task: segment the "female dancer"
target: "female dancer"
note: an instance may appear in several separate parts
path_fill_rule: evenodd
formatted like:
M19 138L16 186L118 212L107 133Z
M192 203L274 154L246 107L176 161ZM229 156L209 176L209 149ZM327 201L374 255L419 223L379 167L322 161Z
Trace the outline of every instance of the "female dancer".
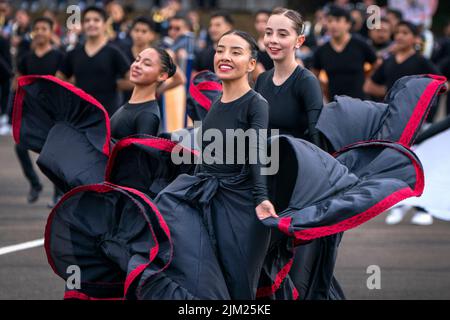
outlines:
M111 119L111 129L113 138L119 139L136 134L146 134L156 136L158 132L160 124L160 113L158 104L156 98L156 91L159 85L176 73L176 66L168 53L163 48L148 48L143 51L137 56L130 69L130 80L135 86L129 102L124 105L115 113Z
M211 142L202 142L203 163L198 165L194 176L181 175L157 196L155 202L169 226L174 244L174 257L168 269L150 280L141 292L139 298L154 299L165 299L208 298L255 299L260 272L265 258L269 241L270 231L259 221L269 217L277 217L272 204L269 200L265 177L260 174L261 162L249 165L248 156L251 152L260 155L266 141L255 144L246 143L246 164L238 164L237 158L242 155L225 147L213 150ZM220 98L214 102L203 122L202 129L205 137L209 129L219 130L224 138L228 130L235 130L235 142L244 136L246 131L250 129L259 130L268 128L268 106L266 101L250 87L248 77L255 68L258 49L255 40L243 31L231 31L224 34L219 41L214 59L215 70L223 85L223 93ZM226 294L214 294L210 292L225 287ZM185 228L196 228L188 234ZM214 277L214 285L211 287L211 273ZM211 241L202 238L205 232ZM188 262L186 256L190 257Z
M295 51L306 41L303 32L303 21L301 15L296 11L283 8L279 8L274 10L267 23L264 40L267 52L274 63L274 68L265 72L258 77L254 90L258 92L269 102L269 126L280 130L280 134L288 134L311 142L321 147L319 131L315 127L323 106L323 97L318 79L308 70L298 65L295 56Z
M311 142L323 149L331 151L331 147L320 133L316 126L323 107L323 97L319 81L312 72L298 65L295 55L296 50L304 43L305 39L303 32L304 26L302 16L296 11L279 7L273 11L267 23L264 40L267 52L274 62L274 68L260 75L256 83L255 90L261 94L269 103L269 124L271 128L279 129L281 134L288 134ZM341 234L317 239L296 249L294 262L291 270L290 275L299 293L300 299L323 299L344 297L333 275L334 264L336 258L334 250L330 250L326 248L336 248L340 242Z

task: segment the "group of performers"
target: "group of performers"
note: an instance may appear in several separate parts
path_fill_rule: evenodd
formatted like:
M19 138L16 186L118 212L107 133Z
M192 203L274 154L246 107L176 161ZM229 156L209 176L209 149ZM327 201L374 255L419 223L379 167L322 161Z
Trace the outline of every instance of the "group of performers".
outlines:
M65 280L68 265L78 265L81 270L81 289L66 290L65 298L93 299L344 299L344 294L334 276L337 251L344 231L358 226L407 198L420 195L425 187L421 161L410 149L429 110L445 90L446 78L430 75L406 77L398 80L383 104L340 96L324 107L319 81L310 71L298 65L294 53L305 41L302 18L298 12L288 9L276 9L268 20L264 42L275 68L260 75L253 89L249 81L257 61L258 45L248 33L236 30L225 33L219 40L214 59L215 75L197 75L209 80L198 83L193 80L190 101L203 111L202 130L215 129L225 135L229 129L245 134L246 130L278 129L281 135L271 136L266 143L245 143L245 164L237 163L238 155L225 147L208 153L213 158L196 165L177 165L170 160L172 152L181 152L193 157L211 147L211 141L202 140L199 150L185 146L176 149L182 142L169 140L170 133L159 134L160 117L156 91L160 84L175 74L177 68L169 55L160 48L149 48L139 53L130 70L130 80L135 86L131 99L110 118L103 106L84 92L51 76L25 76L20 79L14 106L13 124L14 138L27 148L40 153L38 163L41 169L65 194L49 215L45 245L49 265ZM279 152L279 171L273 175L261 174L265 164L260 158L254 163L249 161L249 153L264 154L276 144Z

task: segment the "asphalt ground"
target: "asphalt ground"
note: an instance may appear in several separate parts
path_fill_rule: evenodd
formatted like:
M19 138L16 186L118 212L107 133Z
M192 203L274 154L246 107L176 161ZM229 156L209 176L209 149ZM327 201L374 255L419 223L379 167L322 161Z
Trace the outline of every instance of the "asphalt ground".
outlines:
M383 214L360 227L345 233L339 253L336 269L336 275L348 299L450 299L450 223L436 220L432 226L414 226L409 223L410 215L400 224L395 226L387 226L384 222L385 215ZM51 183L39 172L44 189L38 202L30 205L25 201L29 186L22 173L15 155L11 137L0 137L0 299L61 299L63 295L64 282L54 274L47 261L43 246L1 254L3 248L43 238L46 219L50 211L47 206L53 192ZM366 272L369 266L379 266L381 289L369 289L366 284L370 275Z

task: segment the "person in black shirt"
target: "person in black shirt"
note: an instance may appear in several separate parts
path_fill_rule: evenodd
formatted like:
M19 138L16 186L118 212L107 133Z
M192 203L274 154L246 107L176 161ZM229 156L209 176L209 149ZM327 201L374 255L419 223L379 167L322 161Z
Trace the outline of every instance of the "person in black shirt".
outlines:
M176 67L170 56L164 49L149 48L139 53L131 67L130 72L130 80L135 86L130 101L121 107L111 118L111 130L113 139L121 139L128 136L136 134L146 134L156 136L160 125L160 116L159 107L156 98L156 88L163 82L174 75L176 71Z
M153 22L149 19L145 17L138 17L133 21L130 33L132 40L132 45L123 47L123 51L131 63L130 66L135 60L140 52L150 47L157 47L156 38L156 34L153 28ZM160 84L157 88L157 95L161 95L165 91L186 83L186 78L183 72L177 66L175 75L169 79ZM129 102L134 88L130 88L132 89L123 91L123 103ZM167 50L171 56L173 59L173 54L168 50Z
M131 84L127 79L130 62L118 48L109 43L106 34L106 14L103 9L95 7L89 7L83 13L83 28L87 39L85 44L76 48L68 53L57 75L64 80L74 80L75 85L95 97L105 108L108 112L111 117L119 106L120 103L117 89L128 90L132 88Z
M265 30L264 44L268 53L273 60L275 67L259 76L256 82L255 88L269 103L269 122L270 128L279 129L281 134L289 134L309 141L321 147L319 132L315 127L323 106L323 97L319 82L312 72L298 65L295 58L295 51L302 45L305 40L303 33L303 23L300 15L291 10L277 9L270 17Z
M10 122L8 116L8 104L10 91L10 87L11 79L13 74L12 69L12 59L10 51L10 44L8 40L4 38L0 34L0 135L10 133L11 128L8 122Z
M392 44L392 27L389 21L385 18L380 18L380 28L374 28L369 30L369 37L370 41L369 42L376 52L378 57L382 59L386 58L389 56Z
M213 265L218 264L222 272L218 277L224 280L230 299L255 299L260 273L270 241L270 231L259 221L271 217L278 217L268 197L267 184L260 171L262 165L259 161L250 164L248 160L249 152L265 152L265 143L246 143L245 164L226 161L240 156L225 146L230 142L227 130L234 130L234 138L243 141L247 130L252 129L261 134L261 129L267 129L268 121L268 102L250 87L248 77L255 67L258 49L255 40L243 31L232 31L227 33L219 40L214 60L216 72L223 84L223 94L212 105L202 124L203 137L202 142L203 162L197 166L195 175L181 175L160 193L155 201L163 216L169 218L169 227L174 237L174 243L180 242L180 230L185 226L178 224L180 217L190 217L193 225L201 224L201 233L206 229L210 239L201 240L204 246L215 253L212 260L193 261L196 265L207 263ZM175 253L173 263L163 272L149 281L148 299L158 296L167 299L192 297L196 292L191 293L176 282L169 280L177 266L177 253ZM220 132L226 143L222 146L216 147L206 136L209 129ZM187 276L197 277L197 272L191 273ZM193 239L197 239L200 234L192 234ZM188 267L184 264L178 267ZM177 224L173 224L174 218Z
M214 60L215 50L218 41L222 35L232 29L234 23L230 15L226 13L218 12L212 15L210 19L210 23L208 31L213 44L208 46L196 54L193 65L193 70L196 71L210 70L210 71L214 72Z
M275 68L262 74L257 79L255 90L263 95L269 101L269 125L271 129L279 129L281 134L286 134L309 141L321 148L331 152L331 147L326 144L326 140L315 127L323 107L323 97L319 82L312 72L298 65L295 58L295 51L306 41L303 32L303 20L299 12L287 9L281 8L274 10L267 23L264 41L267 51L274 62ZM299 246L295 249L294 260L289 275L299 293L300 299L318 299L331 294L327 292L331 283L337 295L342 296L339 285L333 275L335 259L328 259L332 243L339 240L340 234L314 240L310 243Z
M33 24L33 47L32 51L25 54L19 61L17 68L17 77L24 75L55 75L64 58L63 53L58 50L53 48L51 44L51 40L53 35L53 22L48 18L43 17L35 20ZM18 143L15 148L22 169L31 186L28 198L29 203L37 201L42 188L39 178L34 169L32 163L28 150L23 147ZM48 207L53 207L62 195L55 185L52 202ZM14 81L14 88L16 85Z
M331 7L327 17L328 21L327 25L328 29L331 34L331 40L327 43L317 49L314 56L314 61L313 65L314 73L318 76L321 70L325 71L328 77L328 82L329 98L332 99L336 95L346 95L351 97L364 99L365 95L363 89L365 78L365 63L374 64L377 59L375 52L366 42L350 34L351 22L350 14L344 9L335 7Z
M365 83L364 88L366 93L377 98L384 97L388 91L398 79L404 76L422 74L440 74L439 70L427 59L420 54L415 49L416 41L420 34L418 28L410 22L403 21L398 24L395 34L395 40L394 47L395 53L388 57L375 72Z

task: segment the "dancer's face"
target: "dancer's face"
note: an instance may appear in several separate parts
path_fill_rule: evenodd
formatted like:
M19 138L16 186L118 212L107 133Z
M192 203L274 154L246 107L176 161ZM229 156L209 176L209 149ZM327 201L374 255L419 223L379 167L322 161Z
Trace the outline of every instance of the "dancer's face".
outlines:
M143 86L150 85L157 82L161 82L167 79L168 75L161 70L161 63L159 55L157 51L153 48L149 48L142 51L137 57L131 66L130 71L130 81L134 84Z
M230 34L222 37L219 41L214 58L214 62L215 72L222 81L230 81L240 79L246 76L255 69L256 61L251 54L251 49L249 43L238 35Z
M83 20L83 29L87 37L92 38L94 37L98 37L105 34L106 30L106 24L101 15L94 11L90 11L92 12L87 12Z
M296 49L302 45L306 37L299 35L294 27L294 21L283 15L271 15L268 21L265 30L264 43L267 52L272 60L277 61L282 61L289 57L293 57Z

